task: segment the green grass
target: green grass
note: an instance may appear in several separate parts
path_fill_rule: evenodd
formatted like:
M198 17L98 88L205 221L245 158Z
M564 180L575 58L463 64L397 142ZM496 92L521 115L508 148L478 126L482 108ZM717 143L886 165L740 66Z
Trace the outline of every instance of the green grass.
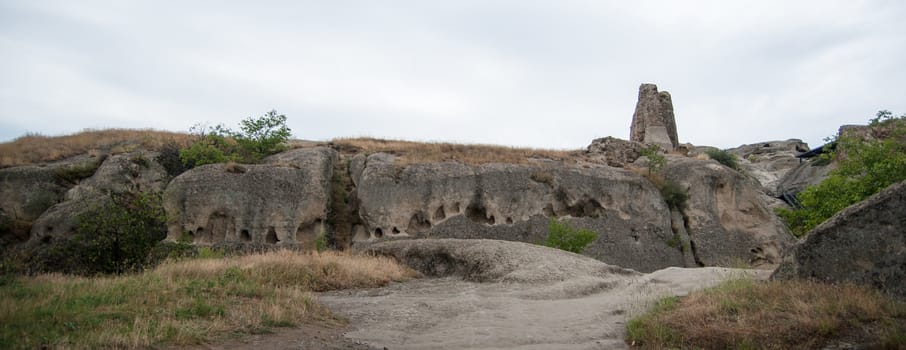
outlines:
M307 254L278 252L226 259L198 259L166 263L151 271L139 274L110 277L74 277L55 274L16 278L0 287L0 349L70 348L143 348L160 344L184 345L205 343L228 335L265 332L274 327L294 326L304 321L319 322L327 325L340 323L327 310L316 303L310 292L347 288L380 286L391 281L411 278L415 273L388 259L331 253Z

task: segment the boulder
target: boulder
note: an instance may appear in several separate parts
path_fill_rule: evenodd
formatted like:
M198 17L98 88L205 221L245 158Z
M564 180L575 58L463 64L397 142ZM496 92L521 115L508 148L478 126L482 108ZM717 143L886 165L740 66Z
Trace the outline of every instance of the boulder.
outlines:
M164 207L168 215L168 240L188 239L197 244L287 244L310 243L325 229L330 193L330 185L337 153L329 148L307 148L287 151L267 158L264 164L251 165L219 164L204 165L190 170L175 178L164 190Z
M642 154L641 152L644 147L641 143L633 141L628 141L608 136L608 137L596 139L586 148L585 155L592 160L604 164L614 167L623 167L627 164L630 164L637 160Z
M56 236L63 236L71 234L75 228L77 217L107 200L109 194L121 194L145 192L154 193L161 193L169 180L167 173L163 166L156 161L158 152L138 150L132 152L114 155L105 158L91 176L82 180L66 192L63 201L51 207L36 219L31 229L30 241L47 241Z
M725 266L746 263L753 266L777 264L781 262L782 252L794 243L794 239L786 227L768 207L761 195L761 186L753 180L715 161L672 156L667 155L668 163L663 172L668 181L672 181L687 190L688 196L683 214L684 226L691 240L691 247L697 259L703 266Z
M630 130L630 140L647 144L655 144L667 151L672 151L679 145L672 101L669 92L658 92L657 86L653 84L642 84L639 89L638 99Z
M778 279L803 278L835 283L848 282L872 286L900 298L906 298L906 181L891 186L870 198L846 208L812 230L793 247L781 266L776 270L773 277Z
M489 164L478 166L470 166L452 162L419 164L402 167L394 164L392 157L378 153L368 157L358 181L359 214L365 227L358 227L355 240L364 241L387 237L419 237L480 238L539 243L546 239L549 221L555 217L565 220L576 227L590 229L600 235L583 253L607 263L645 271L651 271L670 266L684 266L684 251L675 238L676 234L671 228L670 211L656 187L648 180L630 171L606 166L579 167L560 164L541 165Z
M782 193L777 189L781 181L789 171L798 168L801 162L796 156L809 150L808 145L797 138L784 141L770 141L736 147L726 151L737 156L739 168L746 174L751 176L763 186L767 195L778 198Z

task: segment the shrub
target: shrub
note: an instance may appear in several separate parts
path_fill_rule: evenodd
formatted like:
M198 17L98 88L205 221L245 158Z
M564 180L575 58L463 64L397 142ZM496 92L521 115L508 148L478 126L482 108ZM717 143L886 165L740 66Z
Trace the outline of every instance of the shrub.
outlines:
M710 149L705 152L710 158L734 170L738 170L738 165L736 156L724 150L716 149Z
M285 143L291 135L291 131L286 125L286 115L279 115L273 110L260 117L256 118L246 118L240 122L240 132L233 131L221 124L210 127L198 124L189 129L191 133L196 135L196 141L180 151L180 157L184 165L190 168L196 166L233 161L244 163L254 163L259 161L264 157L285 150Z
M665 180L658 186L665 201L670 208L682 211L685 209L686 203L689 197L687 190L678 183L670 180Z
M40 271L55 271L88 275L118 273L140 270L146 266L150 252L166 235L165 216L159 195L142 193L137 195L127 194L115 194L97 201L84 203L89 208L75 219L78 223L72 237L59 239L42 251L37 252L32 259L33 268Z
M190 168L207 164L223 163L229 160L229 156L233 153L235 148L232 144L232 140L228 140L229 130L221 125L210 127L201 124L197 124L190 129L190 133L196 135L196 140L189 146L180 150L179 155L182 162L185 167Z
M896 118L886 111L880 111L877 118L872 119L870 125L874 131L885 135L885 139L867 139L854 135L841 135L836 141L838 146L832 155L838 162L838 168L832 171L826 179L817 185L807 188L796 196L801 206L798 210L779 209L778 213L788 225L795 236L802 236L844 208L859 202L892 184L906 180L906 115Z
M598 234L590 230L573 228L568 223L560 222L554 217L550 222L548 228L548 236L544 244L545 246L560 249L579 254L591 243L598 238Z

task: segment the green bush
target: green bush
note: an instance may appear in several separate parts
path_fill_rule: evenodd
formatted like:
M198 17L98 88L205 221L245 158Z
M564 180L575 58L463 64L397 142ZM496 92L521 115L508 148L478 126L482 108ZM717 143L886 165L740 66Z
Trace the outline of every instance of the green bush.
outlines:
M46 272L62 272L89 275L100 274L121 273L140 270L146 266L150 252L166 235L166 220L159 195L141 193L136 195L128 194L115 194L101 200L84 203L89 208L75 218L78 223L72 236L51 241L49 246L37 252L31 260L35 270Z
M246 118L240 122L240 131L238 132L229 129L222 125L217 125L211 128L201 125L194 126L189 131L197 136L197 140L188 147L179 151L180 158L185 166L190 168L196 166L234 161L241 163L254 163L269 155L285 150L285 143L291 135L291 131L286 125L286 115L279 115L273 110L260 117L256 118Z
M807 188L796 196L802 208L795 210L779 209L778 213L788 225L794 235L801 236L843 209L877 193L888 186L906 179L906 116L894 117L887 111L880 111L877 118L872 119L870 125L875 132L886 136L882 139L866 139L853 135L843 135L836 140L837 148L833 156L838 162L838 168L830 172L829 176L821 183Z
M590 230L573 228L568 223L560 222L554 217L550 222L548 228L548 235L544 245L548 247L556 248L579 254L591 243L597 239L598 234Z
M738 165L736 156L724 150L716 149L709 149L705 152L710 158L734 170L738 170Z
M682 211L686 208L686 203L689 197L687 190L675 181L665 180L659 187L662 196L670 208Z

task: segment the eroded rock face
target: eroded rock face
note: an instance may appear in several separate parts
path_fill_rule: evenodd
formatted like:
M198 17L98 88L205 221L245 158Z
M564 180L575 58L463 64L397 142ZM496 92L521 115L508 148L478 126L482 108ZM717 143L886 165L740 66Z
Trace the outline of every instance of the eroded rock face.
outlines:
M549 220L555 216L568 221L574 226L594 230L600 236L583 253L608 263L644 271L650 271L669 266L684 266L683 249L677 244L670 244L675 234L671 229L670 212L656 187L640 176L625 170L603 166L588 168L560 165L545 166L537 165L489 164L475 167L454 163L437 163L410 165L404 168L395 165L392 158L384 154L370 155L359 177L357 190L360 206L360 215L366 227L359 227L358 241L394 236L415 237L484 238L539 243L545 239Z
M664 171L666 177L688 190L689 197L684 212L685 228L689 235L697 258L704 266L724 266L736 264L732 259L737 259L754 266L780 263L783 251L794 243L794 239L785 226L771 211L762 198L760 186L752 180L731 169L712 160L703 160L672 156L668 156L668 163Z
M659 92L655 84L642 84L639 89L639 95L630 130L630 140L647 144L656 144L668 152L673 150L679 145L671 96L667 91Z
M194 168L175 178L167 187L164 193L164 206L168 215L168 240L178 240L186 236L197 244L238 243L271 244L291 244L311 242L324 230L330 195L330 183L337 154L328 147L292 150L269 157L264 164L252 165L239 165L213 164Z
M608 165L614 167L623 167L627 164L630 164L637 160L642 155L641 151L645 146L639 142L622 140L614 137L606 137L595 139L587 148L585 154L591 159Z
M873 286L901 298L906 298L906 181L891 186L877 194L840 212L811 231L797 244L793 247L781 266L774 274L774 278L786 279L791 278L806 278L829 282L849 282Z
M782 192L777 189L782 179L792 170L798 168L801 162L796 156L809 150L808 145L797 138L784 141L770 141L740 146L726 151L737 156L740 169L745 173L754 177L764 188L767 195L775 197L780 196Z
M158 153L149 151L136 151L106 157L100 165L91 176L82 180L66 192L63 201L51 207L42 214L34 223L31 230L30 240L34 242L39 241L46 241L51 237L62 236L70 234L74 231L77 217L103 201L108 200L107 194L119 194L144 192L155 193L161 193L169 180L166 170L156 160Z

